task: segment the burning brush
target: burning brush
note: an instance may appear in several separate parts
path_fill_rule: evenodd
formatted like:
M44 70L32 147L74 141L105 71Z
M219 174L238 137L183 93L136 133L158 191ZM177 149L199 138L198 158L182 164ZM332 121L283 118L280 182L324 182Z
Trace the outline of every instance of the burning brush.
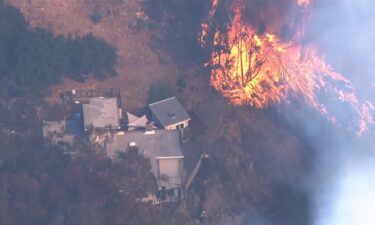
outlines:
M203 47L208 44L212 45L211 62L211 85L232 103L237 105L248 104L260 108L265 108L271 103L288 102L289 97L302 97L307 103L315 108L333 122L343 126L343 121L340 121L338 114L319 98L321 92L326 94L329 98L349 106L356 119L352 121L344 121L353 129L357 130L358 135L368 131L368 125L375 122L373 116L374 106L369 102L360 102L356 95L352 83L341 74L334 71L317 52L316 48L309 46L302 46L302 41L305 31L305 27L309 20L311 0L297 0L294 4L299 12L301 22L295 29L288 41L281 40L274 32L259 33L259 29L248 23L244 22L245 2L233 0L229 9L233 14L226 28L221 30L213 27L213 19L221 2L214 0L206 23L202 24L202 33L200 40ZM209 41L210 33L213 38Z

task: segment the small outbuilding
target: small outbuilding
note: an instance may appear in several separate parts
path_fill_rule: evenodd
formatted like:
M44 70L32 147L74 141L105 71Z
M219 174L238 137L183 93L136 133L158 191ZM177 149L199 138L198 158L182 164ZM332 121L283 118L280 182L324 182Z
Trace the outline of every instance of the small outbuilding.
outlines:
M152 120L158 125L162 128L167 130L182 129L186 128L189 124L191 118L177 99L176 97L172 97L167 99L165 99L148 105L151 112Z

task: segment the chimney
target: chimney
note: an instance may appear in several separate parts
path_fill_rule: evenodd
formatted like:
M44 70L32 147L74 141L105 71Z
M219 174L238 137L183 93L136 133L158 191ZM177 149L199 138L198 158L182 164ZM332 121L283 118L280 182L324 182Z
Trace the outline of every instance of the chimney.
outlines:
M155 129L154 131L152 122L148 121L147 121L145 125L145 134L153 134L155 133Z

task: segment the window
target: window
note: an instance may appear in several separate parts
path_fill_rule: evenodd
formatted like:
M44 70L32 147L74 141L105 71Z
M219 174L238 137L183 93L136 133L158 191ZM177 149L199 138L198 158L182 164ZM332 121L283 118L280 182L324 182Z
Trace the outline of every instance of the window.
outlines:
M184 123L180 124L179 123L176 127L176 129L184 129Z

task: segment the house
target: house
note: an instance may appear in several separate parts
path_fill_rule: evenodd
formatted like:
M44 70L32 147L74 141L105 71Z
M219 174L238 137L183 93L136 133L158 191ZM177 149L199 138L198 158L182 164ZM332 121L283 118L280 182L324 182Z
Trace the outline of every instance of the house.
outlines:
M130 147L137 147L142 154L150 159L153 174L154 174L157 180L159 188L159 194L154 196L154 201L177 202L182 198L182 186L184 179L183 161L184 157L180 140L180 132L177 130L154 130L149 128L149 129L131 131L119 133L115 136L113 142L107 145L107 153L114 158L116 151L125 151Z
M89 99L89 104L83 104L83 109L84 127L87 131L89 127L98 128L104 128L111 127L115 129L120 129L120 121L122 112L117 98L109 97L95 97Z
M179 102L175 97L170 97L172 98L165 99L148 105L151 111L152 117L153 122L154 122L162 128L168 130L179 129L183 129L188 126L188 123L191 119L187 113Z

